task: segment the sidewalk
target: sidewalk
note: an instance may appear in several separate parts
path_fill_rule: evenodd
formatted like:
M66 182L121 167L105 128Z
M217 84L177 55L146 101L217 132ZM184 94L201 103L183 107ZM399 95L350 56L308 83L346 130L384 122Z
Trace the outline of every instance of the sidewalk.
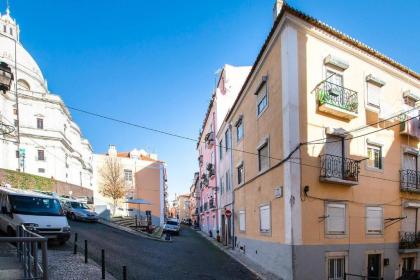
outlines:
M101 279L101 267L89 257L87 265L84 262L84 257L80 253L75 255L70 251L50 250L48 251L49 271L49 279L54 280L59 280L63 279L70 280L86 280ZM105 274L105 279L112 280L116 280L113 276L108 273Z
M205 238L211 243L240 263L256 275L259 279L266 280L280 280L282 279L268 271L260 265L251 260L243 254L237 251L231 249L216 241L215 239L211 238L206 234L199 230L196 230L196 232Z
M16 252L16 248L10 244L1 242L0 245L0 279L22 279L24 275L23 276L23 272L21 263L19 263Z

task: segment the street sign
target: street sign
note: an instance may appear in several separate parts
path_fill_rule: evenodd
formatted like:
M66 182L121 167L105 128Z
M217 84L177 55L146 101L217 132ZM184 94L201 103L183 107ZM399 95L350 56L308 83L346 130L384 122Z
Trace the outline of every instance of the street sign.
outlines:
M22 156L24 156L26 151L25 150L24 148L20 148L19 150L19 154Z
M227 217L231 217L232 213L231 210L227 209L225 211L225 216Z

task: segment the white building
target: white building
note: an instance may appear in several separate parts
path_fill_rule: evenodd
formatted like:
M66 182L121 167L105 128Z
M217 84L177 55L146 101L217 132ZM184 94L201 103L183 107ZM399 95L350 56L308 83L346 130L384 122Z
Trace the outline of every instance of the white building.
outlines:
M12 70L14 78L9 91L0 94L0 120L2 124L12 125L15 129L12 134L0 136L5 140L0 140L0 168L22 171L89 188L92 186L92 148L88 141L84 138L78 125L73 121L69 111L60 97L49 92L47 82L36 62L20 42L20 30L15 20L11 18L9 8L5 14L0 16L0 62L6 63Z

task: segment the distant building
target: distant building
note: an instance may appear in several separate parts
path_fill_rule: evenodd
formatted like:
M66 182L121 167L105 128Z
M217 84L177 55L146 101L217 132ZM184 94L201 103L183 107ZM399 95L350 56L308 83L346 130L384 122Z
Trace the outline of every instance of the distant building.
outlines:
M49 91L47 82L40 68L29 52L24 48L20 40L20 27L11 16L8 8L6 14L0 15L0 63L10 69L13 76L13 80L9 88L0 94L0 123L4 140L0 141L0 168L28 173L48 178L52 178L61 183L69 183L69 193L72 189L70 185L91 189L93 172L92 167L92 148L88 140L84 138L80 128L74 121L69 111L60 96L54 94Z
M216 170L220 147L217 142L216 136L226 115L229 111L251 68L246 66L240 67L225 65L219 75L217 86L212 96L202 127L197 146L199 169L199 195L200 199L199 208L200 212L199 215L200 219L199 222L201 230L216 238L221 226L221 209L218 204L221 190L222 190ZM230 174L229 168L225 170ZM226 207L225 203L222 207Z
M148 153L143 150L139 150L135 149L129 152L117 152L115 145L110 145L107 154L94 154L94 179L95 205L100 208L105 206L108 210L112 209L112 199L105 197L101 194L101 178L100 171L107 159L114 158L120 162L124 176L126 191L125 198L119 201L118 214L130 216L139 215L144 216L146 211L151 211L153 224L158 224L163 225L165 218L167 198L167 177L165 163L157 159L157 155ZM151 204L139 204L125 203L125 201L134 200L139 200L140 198Z
M192 224L196 224L199 223L198 215L199 213L199 201L200 195L199 178L199 174L197 171L194 175L194 177L193 182L190 188L190 198L189 196L190 204L190 217Z
M184 195L180 195L177 197L178 213L178 218L182 221L190 219L190 195L188 194L182 194Z

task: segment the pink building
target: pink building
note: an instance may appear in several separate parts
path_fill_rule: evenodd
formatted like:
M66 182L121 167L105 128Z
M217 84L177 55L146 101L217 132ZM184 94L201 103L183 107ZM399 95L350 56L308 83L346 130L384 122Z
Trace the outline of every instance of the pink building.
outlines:
M201 230L216 238L220 228L220 214L221 210L218 204L220 193L220 186L216 183L220 181L217 179L218 157L218 148L216 136L226 115L234 101L244 81L250 70L250 67L237 67L229 65L225 65L220 73L216 89L212 96L202 127L197 146L199 166L199 194L199 221Z

